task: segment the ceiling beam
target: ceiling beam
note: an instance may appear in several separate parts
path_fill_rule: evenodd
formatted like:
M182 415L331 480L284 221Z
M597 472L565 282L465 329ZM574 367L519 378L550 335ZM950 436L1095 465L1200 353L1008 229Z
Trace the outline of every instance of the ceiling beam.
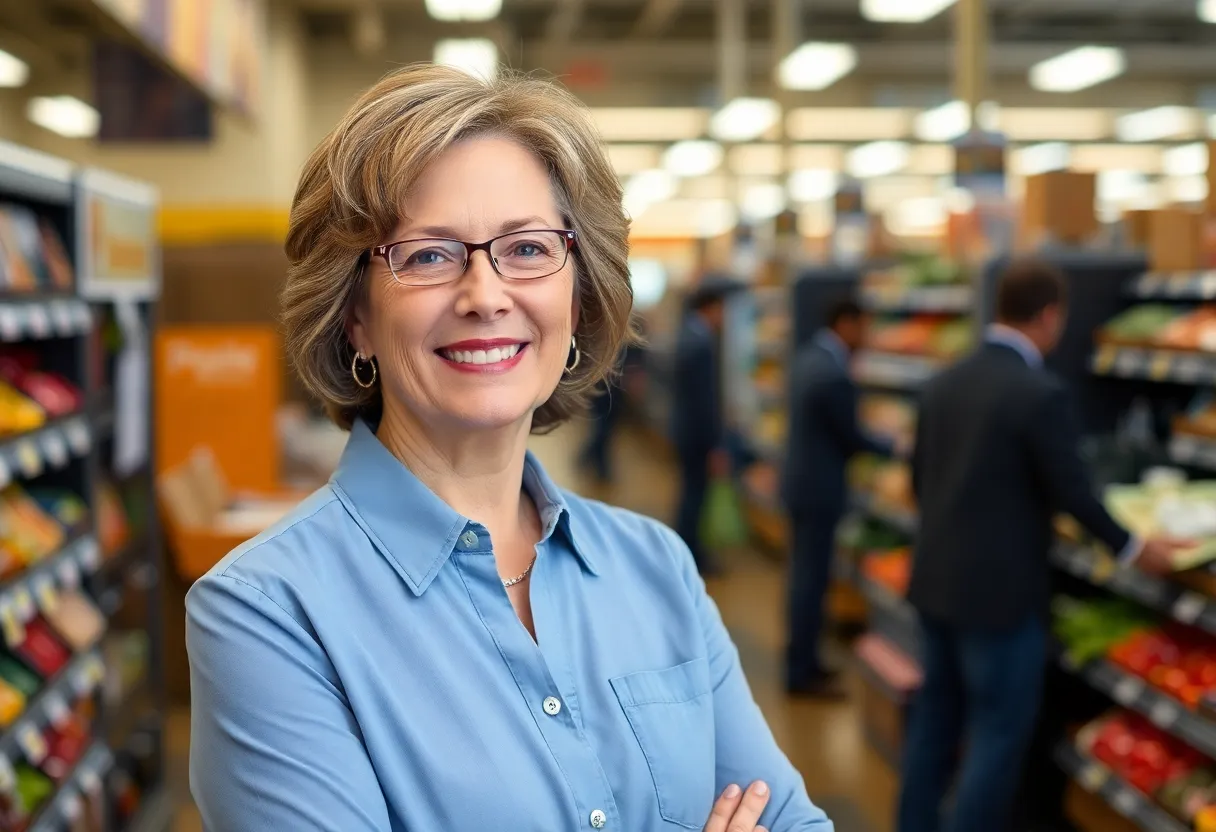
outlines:
M632 37L649 38L656 38L664 34L679 12L683 0L647 0L634 25L631 33Z
M586 0L557 0L557 5L547 20L545 36L547 40L557 43L570 40L574 36L581 24Z

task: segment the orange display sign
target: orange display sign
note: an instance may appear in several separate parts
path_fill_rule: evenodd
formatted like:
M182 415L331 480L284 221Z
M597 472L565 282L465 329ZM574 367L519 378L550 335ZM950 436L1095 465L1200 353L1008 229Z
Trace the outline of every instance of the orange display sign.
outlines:
M271 491L278 488L280 453L275 417L282 400L282 347L273 326L165 326L156 333L154 378L157 474L183 464L197 449L210 449L229 486L236 491Z

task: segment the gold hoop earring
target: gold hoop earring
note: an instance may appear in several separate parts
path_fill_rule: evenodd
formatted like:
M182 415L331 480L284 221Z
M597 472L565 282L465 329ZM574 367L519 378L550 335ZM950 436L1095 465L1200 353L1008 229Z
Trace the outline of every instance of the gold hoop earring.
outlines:
M351 370L352 376L356 384L363 389L368 389L374 386L377 380L378 372L374 358L363 359L361 353L357 352L354 356L352 361ZM363 361L371 367L372 373L371 378L366 383L360 378L359 367L359 361Z
M579 364L581 360L581 352L577 345L576 339L572 335L571 342L571 347L574 353L574 359L573 363L566 366L564 371L567 375L573 372Z

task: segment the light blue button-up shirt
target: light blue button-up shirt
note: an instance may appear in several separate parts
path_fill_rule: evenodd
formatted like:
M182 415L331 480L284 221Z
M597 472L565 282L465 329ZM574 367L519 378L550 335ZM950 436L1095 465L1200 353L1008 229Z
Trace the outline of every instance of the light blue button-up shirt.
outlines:
M652 520L558 490L530 455L523 484L539 509L544 528L529 586L537 640L520 624L499 579L488 531L446 505L388 451L365 424L357 423L334 478L275 527L233 551L192 588L186 602L192 691L191 786L208 831L469 832L484 830L559 832L596 828L633 832L703 828L715 798L726 785L764 779L773 791L762 822L773 832L831 832L832 825L807 797L801 778L777 746L751 694L729 636L684 546L669 529Z

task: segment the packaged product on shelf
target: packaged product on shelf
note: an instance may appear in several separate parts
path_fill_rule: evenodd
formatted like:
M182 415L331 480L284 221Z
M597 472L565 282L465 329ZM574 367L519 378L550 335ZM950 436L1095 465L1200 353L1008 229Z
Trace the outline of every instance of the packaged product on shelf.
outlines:
M1151 345L1154 341L1170 324L1181 316L1182 310L1174 306L1154 303L1145 303L1131 307L1110 320L1100 329L1100 334L1104 340L1127 345L1138 346Z
M48 417L55 418L77 412L83 408L84 400L82 392L72 383L62 376L39 369L40 359L35 350L11 348L0 355L0 377L40 406Z
M1157 727L1140 715L1120 710L1116 710L1092 723L1078 733L1077 744L1082 751L1105 765L1128 784L1153 799L1166 785L1187 777L1198 770L1212 764L1203 755Z
M20 816L27 820L36 814L41 807L53 796L56 790L56 785L50 778L36 768L26 763L20 763L15 767L16 775L16 791L19 807Z
M1166 627L1133 633L1108 649L1108 657L1113 663L1181 702L1192 710L1198 708L1204 697L1216 689L1216 640L1205 634L1180 627Z
M23 564L27 566L56 551L63 545L66 535L62 526L50 516L16 484L11 484L0 491L0 545L5 553L15 557Z
M1216 351L1216 306L1205 306L1176 318L1166 325L1154 340L1155 345L1171 349L1194 351Z
M1178 570L1191 569L1216 558L1216 481L1196 481L1169 487L1158 487L1148 484L1110 486L1105 493L1105 502L1112 515L1136 535L1146 537L1161 534L1199 541L1194 548L1176 556L1175 563Z
M28 291L37 288L41 266L40 250L41 244L36 220L28 208L14 205L0 205L0 253L5 258L0 273L4 279L4 288L11 291ZM33 222L34 238L30 239L28 231L29 223L27 216Z
M88 506L81 497L65 489L38 488L29 490L29 495L42 509L59 523L67 533L73 535L82 532L86 529L89 518Z
M28 432L41 427L46 421L46 414L37 403L6 382L0 381L0 435L10 435Z
M96 643L105 631L106 620L94 603L79 589L61 591L52 603L43 609L44 616L56 633L76 652L82 652Z
M21 714L25 710L26 696L16 689L0 679L0 727L8 728Z
M42 688L44 680L40 677L23 662L7 652L0 652L0 679L17 690L27 699L33 696Z
M1102 598L1083 600L1059 595L1052 601L1053 633L1064 648L1066 657L1071 663L1080 666L1107 654L1113 646L1122 642L1134 633L1150 629L1156 624L1156 620L1135 604L1118 598Z
M49 278L48 288L64 291L71 291L74 287L75 280L70 258L60 236L51 223L44 218L39 223L39 227L43 253Z
M91 739L90 726L74 712L70 710L65 710L53 717L44 734L44 739L47 750L46 758L40 765L41 770L60 784L84 754Z
M106 555L111 555L125 547L129 541L130 531L124 506L114 485L109 482L103 482L98 485L97 496L97 531L102 552Z
M45 620L40 616L36 616L24 624L21 640L15 644L10 644L10 649L18 658L43 678L48 679L63 669L72 657L72 653L58 638Z
M901 597L907 593L911 570L911 551L905 547L886 551L876 551L867 553L862 562L862 574L868 579L880 585Z

